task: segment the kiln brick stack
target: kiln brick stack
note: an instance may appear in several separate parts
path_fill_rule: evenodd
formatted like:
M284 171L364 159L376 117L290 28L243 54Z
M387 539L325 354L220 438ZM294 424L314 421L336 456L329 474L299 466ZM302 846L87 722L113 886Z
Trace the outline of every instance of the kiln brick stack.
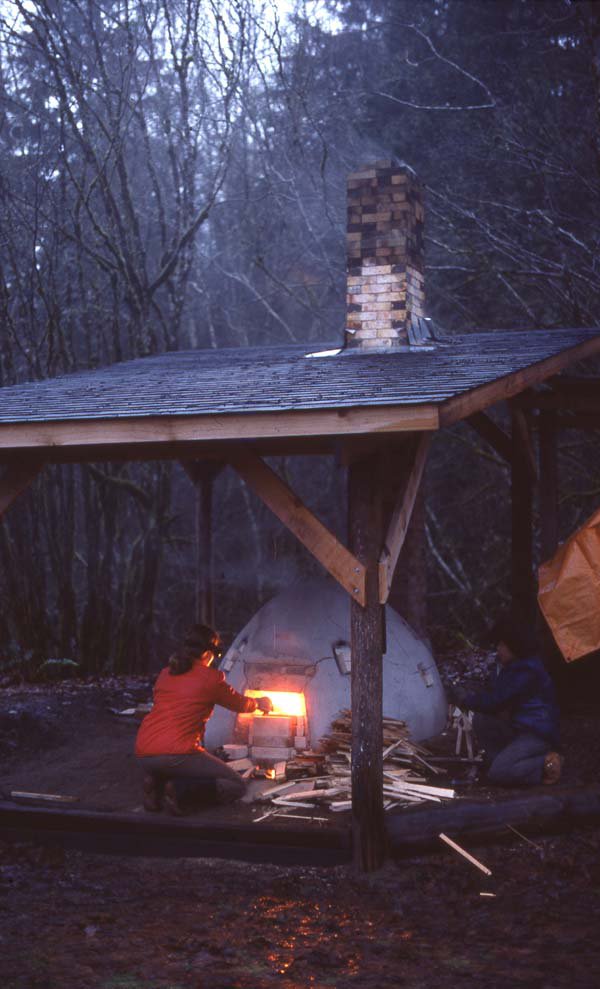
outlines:
M422 189L411 169L386 160L375 162L348 177L348 225L347 336L348 346L370 349L409 348L411 328L424 319L423 211Z

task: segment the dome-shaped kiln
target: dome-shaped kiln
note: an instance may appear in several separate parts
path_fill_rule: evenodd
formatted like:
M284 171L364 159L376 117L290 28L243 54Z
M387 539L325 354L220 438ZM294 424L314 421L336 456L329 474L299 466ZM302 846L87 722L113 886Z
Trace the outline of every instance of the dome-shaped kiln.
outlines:
M284 692L304 696L306 718L298 723L304 727L307 745L314 747L329 729L332 719L343 709L350 707L350 599L344 590L327 577L296 582L262 607L238 635L220 664L229 682L238 691ZM415 741L433 736L444 728L447 710L445 696L435 662L428 648L392 608L386 607L387 651L383 660L383 716L405 720ZM218 706L207 726L205 744L211 751L233 739L236 715Z

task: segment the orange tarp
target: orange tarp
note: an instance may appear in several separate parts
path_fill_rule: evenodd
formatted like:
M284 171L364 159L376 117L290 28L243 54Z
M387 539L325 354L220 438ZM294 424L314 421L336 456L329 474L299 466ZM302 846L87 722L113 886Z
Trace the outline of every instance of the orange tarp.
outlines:
M600 649L600 509L561 546L552 559L540 566L538 601L542 611L565 660L572 661Z

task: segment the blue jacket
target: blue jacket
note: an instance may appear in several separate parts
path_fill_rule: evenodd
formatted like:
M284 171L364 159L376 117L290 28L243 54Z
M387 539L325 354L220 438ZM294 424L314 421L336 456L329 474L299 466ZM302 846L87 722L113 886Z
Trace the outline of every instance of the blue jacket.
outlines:
M559 746L559 712L553 683L541 660L537 655L521 659L514 659L500 669L490 687L478 693L468 694L464 697L463 705L474 711L489 714L508 712L511 724L518 730L531 732L543 738L554 748Z

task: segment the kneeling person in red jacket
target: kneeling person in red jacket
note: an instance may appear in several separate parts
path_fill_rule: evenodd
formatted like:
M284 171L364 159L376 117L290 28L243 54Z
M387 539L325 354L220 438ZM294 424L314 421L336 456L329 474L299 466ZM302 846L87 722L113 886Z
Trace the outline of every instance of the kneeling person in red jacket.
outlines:
M203 746L205 726L216 704L239 713L251 713L258 709L267 714L273 707L268 695L257 699L243 696L226 683L224 674L211 666L222 654L218 633L206 625L196 624L187 632L179 649L174 652L158 677L154 689L153 708L143 719L136 738L135 753L144 769L144 806L147 811L158 811L163 803L168 812L182 814L179 792L185 781L194 780L218 802L228 802L244 796L245 784L241 777L224 762L207 752Z

